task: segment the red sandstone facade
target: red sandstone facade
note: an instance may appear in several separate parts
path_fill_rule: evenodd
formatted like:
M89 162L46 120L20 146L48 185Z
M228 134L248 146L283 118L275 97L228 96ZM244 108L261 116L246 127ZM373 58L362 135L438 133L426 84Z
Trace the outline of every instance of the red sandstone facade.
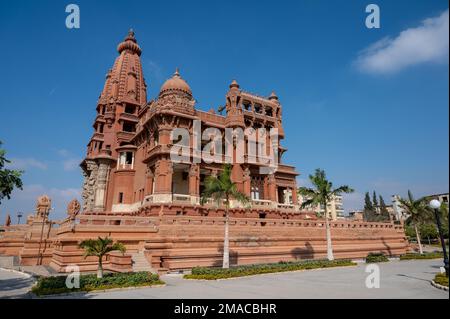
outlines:
M214 127L222 131L228 128L277 128L281 139L284 137L281 112L282 108L275 93L266 98L242 91L236 81L232 82L226 95L225 116L195 109L195 101L190 87L181 77L178 71L163 85L157 98L148 102L140 58L141 52L132 31L118 47L119 55L106 77L105 85L98 102L93 135L88 145L87 155L82 164L85 179L83 187L83 208L75 200L68 205L68 216L64 221L48 221L49 203L43 196L39 199L35 216L29 218L26 225L8 225L0 236L0 255L18 256L22 265L46 264L61 272L67 271L67 266L77 264L83 272L96 270L96 259L84 259L78 244L84 239L108 236L125 244L127 251L126 255L110 254L105 262L105 269L112 271L142 270L137 265L147 264L150 269L160 271L186 269L196 266L213 266L222 264L224 209L213 204L199 205L205 177L217 173L223 166L217 163L182 164L171 161L170 152L173 143L169 133L176 127L193 131L194 121L200 121L203 129ZM296 173L294 167L280 164L273 174L260 174L261 163L250 161L246 152L244 164L233 161L232 178L240 190L252 198L251 207L242 207L233 202L230 214L230 253L232 265L284 261L311 258L324 258L326 254L325 222L316 219L313 213L300 212L296 192ZM386 223L367 223L355 221L331 221L331 225L334 253L337 258L361 258L374 251L394 255L404 254L408 248L402 226ZM286 149L278 145L279 162ZM188 148L194 148L192 139Z
M82 165L86 177L83 190L84 211L101 212L147 212L150 216L156 211L155 207L164 204L183 205L183 210L178 213L191 215L208 214L198 204L206 176L217 173L222 167L222 163L194 163L194 121L200 121L202 130L217 128L223 132L226 128L253 128L278 129L280 139L284 138L282 123L282 108L275 93L265 98L242 91L237 82L233 81L226 95L225 117L212 111L205 112L195 109L196 102L189 86L177 70L173 76L164 83L157 98L147 103L146 86L140 60L141 50L134 38L134 34L131 30L127 37L118 47L119 54L112 69L108 72L105 85L97 106L97 116L94 123L95 131L88 145L87 155ZM287 213L298 212L296 188L296 173L294 167L280 164L276 173L263 175L259 173L260 163L256 161L250 161L246 146L244 148L244 164L233 161L232 178L240 191L253 198L253 213L262 209L277 218ZM190 132L189 150L192 155L190 164L173 163L169 157L172 144L171 133L174 128L184 128ZM278 146L279 162L286 150L282 146ZM267 146L271 142L267 134Z

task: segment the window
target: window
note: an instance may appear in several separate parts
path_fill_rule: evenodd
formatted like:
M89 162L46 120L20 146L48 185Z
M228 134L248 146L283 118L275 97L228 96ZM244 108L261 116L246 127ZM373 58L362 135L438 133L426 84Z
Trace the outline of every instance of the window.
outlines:
M125 113L132 114L134 114L135 110L135 107L131 105L126 105L125 108Z
M119 204L123 203L123 192L120 192L119 194L118 203L121 203Z
M131 123L127 122L124 122L123 125L123 131L128 132L135 132L135 125Z
M260 198L259 187L255 186L254 185L251 189L251 199L254 200L259 200Z
M119 162L119 168L123 169L125 168L129 168L133 169L134 156L133 152L122 152L120 153Z
M248 101L243 101L243 106L245 111L251 111L251 103Z

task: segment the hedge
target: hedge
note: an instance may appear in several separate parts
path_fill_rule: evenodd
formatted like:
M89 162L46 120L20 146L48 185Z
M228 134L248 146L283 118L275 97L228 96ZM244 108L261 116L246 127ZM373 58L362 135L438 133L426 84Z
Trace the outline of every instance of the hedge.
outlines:
M282 272L300 270L323 268L346 266L352 266L357 264L349 260L336 260L332 261L324 260L305 260L307 261L291 262L282 262L271 264L267 264L249 265L233 267L228 269L200 267L194 267L191 272L192 273L184 276L185 279L197 279L212 280L230 278L270 273Z
M366 263L375 263L384 262L388 262L389 260L385 254L380 252L381 253L374 253L372 252L367 255L366 260L365 258Z
M104 274L103 278L97 278L95 274L85 275L80 275L80 287L71 289L66 287L66 280L67 276L43 277L39 278L36 284L31 291L37 295L62 294L61 293L77 292L81 291L86 292L94 290L103 290L108 289L129 287L148 286L164 284L159 278L158 274L153 274L149 272L139 272L133 273L110 273Z
M409 253L400 256L400 260L405 260L424 259L434 259L443 258L443 253L441 252L431 252L429 253L422 253L424 254L416 253Z

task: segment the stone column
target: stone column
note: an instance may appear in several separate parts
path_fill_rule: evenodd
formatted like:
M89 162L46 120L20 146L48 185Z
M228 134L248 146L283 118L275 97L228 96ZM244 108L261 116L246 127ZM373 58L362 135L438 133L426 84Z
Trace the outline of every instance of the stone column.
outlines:
M298 205L298 201L297 188L295 184L294 184L292 188L292 199L293 205Z
M200 172L198 164L193 164L190 166L189 175L189 192L190 196L199 196L199 172Z
M192 164L189 171L189 194L191 198L191 204L195 205L200 203L200 169L198 164Z
M97 177L97 181L95 187L95 192L94 211L104 211L105 209L105 202L107 182L109 171L109 165L108 161L100 160L99 161L98 172Z
M155 188L153 194L154 194L153 198L155 202L162 202L167 203L172 201L172 179L173 169L172 164L169 160L164 159L158 160L155 164L155 170L154 174L155 182Z
M146 176L145 191L145 196L150 195L153 193L153 185L154 175L151 169L152 168L147 168Z
M251 196L251 173L249 168L247 166L244 171L243 178L243 193L249 197Z
M83 189L83 201L84 199L83 207L84 211L93 211L94 209L95 192L96 180L97 182L98 167L96 162L92 160L86 160L86 164L85 179Z
M267 179L268 183L269 199L274 202L276 202L278 201L277 197L276 186L276 180L274 174L269 174Z

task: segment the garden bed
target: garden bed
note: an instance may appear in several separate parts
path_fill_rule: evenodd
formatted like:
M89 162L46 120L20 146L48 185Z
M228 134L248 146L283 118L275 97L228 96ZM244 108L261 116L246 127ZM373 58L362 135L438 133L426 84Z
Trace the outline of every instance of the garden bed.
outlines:
M97 278L95 274L80 276L80 288L68 288L66 285L66 280L67 276L45 277L40 277L35 285L32 289L32 292L38 296L78 292L87 292L97 290L105 290L118 288L137 287L160 285L164 284L164 282L160 280L158 275L147 272L138 272L134 273L109 273L104 275L103 278Z
M281 262L273 264L268 264L250 265L233 267L228 269L217 268L197 267L193 268L191 274L184 275L185 280L186 279L215 280L263 274L301 270L325 268L347 266L353 266L357 264L349 260L336 260L332 261L324 260L306 260L308 261L290 262Z
M424 254L416 253L409 253L400 256L400 260L407 260L426 259L436 259L443 258L443 253L441 252L432 252L430 253L422 253Z
M433 281L434 281L434 283L448 288L449 286L449 278L444 274L439 273L439 274L436 275Z
M373 263L388 262L389 260L385 254L383 253L369 253L365 259L366 263Z

